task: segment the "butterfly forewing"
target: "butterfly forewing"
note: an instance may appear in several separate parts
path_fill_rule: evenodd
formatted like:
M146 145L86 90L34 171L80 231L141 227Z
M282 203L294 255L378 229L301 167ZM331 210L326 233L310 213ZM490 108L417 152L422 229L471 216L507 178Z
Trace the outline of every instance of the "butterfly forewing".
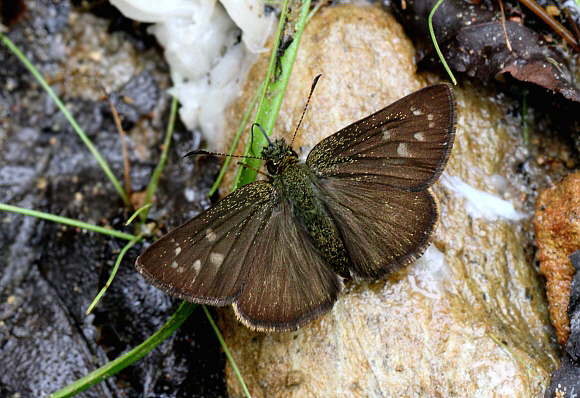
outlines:
M323 140L313 148L307 159L307 163L319 177L344 177L417 191L424 189L434 183L442 171L450 154L454 137L454 128L456 108L453 90L448 84L438 84L422 89L403 98L372 115L350 125Z
M304 323L317 317L331 309L342 287L341 279L328 265L313 244L308 232L298 224L289 203L283 201L267 221L254 242L247 257L245 267L251 269L252 275L248 280L240 296L234 303L234 308L241 321L253 328L265 331L286 331L295 330Z
M341 233L352 264L351 272L357 277L376 279L396 271L419 257L427 247L437 219L437 207L434 199L429 190L413 192L388 187L380 184L361 182L353 179L339 178L331 178L321 181L321 191L328 211L335 221Z
M137 260L136 267L150 283L174 295L187 300L216 305L230 304L238 295L249 274L248 260L249 252L257 235L271 215L273 205L276 201L276 194L270 183L261 181L249 184L235 191L195 218L174 230L149 247Z

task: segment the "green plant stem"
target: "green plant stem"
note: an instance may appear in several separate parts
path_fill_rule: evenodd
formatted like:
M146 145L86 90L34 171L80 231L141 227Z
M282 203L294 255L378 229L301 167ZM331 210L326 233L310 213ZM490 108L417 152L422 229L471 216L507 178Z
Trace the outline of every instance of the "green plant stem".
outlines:
M165 164L174 128L178 102L174 96L171 103L169 119L165 137L164 139L163 146L159 161L155 169L148 185L146 191L143 203L145 205L149 204L152 196L157 186L159 178ZM146 221L149 211L148 209L141 213L140 219L142 223Z
M129 234L99 226L68 218L54 215L34 210L23 208L2 203L0 203L0 210L12 212L43 219L76 227L85 229L123 239L132 240L136 238L136 235Z
M305 0L302 4L300 17L296 25L296 31L293 37L293 40L280 59L281 73L278 79L273 79L276 63L277 50L283 31L288 6L286 1L280 17L280 23L276 43L276 47L273 49L267 76L268 82L264 88L264 90L257 114L256 123L260 124L270 136L274 127L290 77L292 69L297 53L302 34L305 28L309 14L310 4L310 0ZM237 188L255 180L257 173L255 170L259 169L262 161L258 159L246 159L245 163L249 167L242 168L238 176L236 183ZM258 134L254 137L252 151L256 154L261 154L261 150L267 143L266 138Z
M170 335L184 322L197 306L197 304L184 301L175 313L163 327L144 342L137 347L127 353L66 387L50 395L53 398L71 397L85 390L120 371L140 359L166 339Z
M130 202L123 189L114 175L106 162L88 138L65 106L36 69L6 35L0 33L0 36L2 40L36 79L46 92L53 100L69 122L73 128L100 165L126 206L130 206Z
M208 311L205 305L201 305L215 333L219 340L222 347L236 374L238 378L247 397L251 398L251 395L245 383L232 355L231 354L227 345L220 332Z
M433 8L430 13L428 19L428 23L429 29L431 36L433 42L437 53L445 69L449 75L454 85L456 86L457 82L451 70L446 62L440 49L437 40L435 36L432 22L433 16L436 11L441 4L445 0L439 0Z

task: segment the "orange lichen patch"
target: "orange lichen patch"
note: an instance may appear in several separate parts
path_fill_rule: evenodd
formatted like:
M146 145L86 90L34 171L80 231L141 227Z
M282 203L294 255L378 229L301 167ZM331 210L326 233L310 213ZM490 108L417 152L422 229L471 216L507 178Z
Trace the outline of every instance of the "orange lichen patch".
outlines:
M561 344L565 344L570 333L570 325L567 313L570 293L570 286L575 274L575 269L569 259L569 255L580 248L580 174L577 173L569 176L559 183L552 186L544 191L539 197L536 204L536 213L534 219L534 225L536 236L536 241L539 248L540 272L547 278L547 296L550 308L550 314L552 323L556 329L558 339Z

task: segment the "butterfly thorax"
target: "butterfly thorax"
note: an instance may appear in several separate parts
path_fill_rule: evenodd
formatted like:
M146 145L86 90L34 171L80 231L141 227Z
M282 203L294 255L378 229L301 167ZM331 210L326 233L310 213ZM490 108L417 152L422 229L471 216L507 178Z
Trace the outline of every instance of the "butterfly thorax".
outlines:
M263 156L267 158L267 167L272 177L273 184L280 198L290 204L293 212L302 227L308 231L313 243L335 272L346 278L350 277L349 269L350 261L341 235L333 219L329 214L322 200L318 180L308 166L299 162L298 155L282 140L277 140L263 150Z

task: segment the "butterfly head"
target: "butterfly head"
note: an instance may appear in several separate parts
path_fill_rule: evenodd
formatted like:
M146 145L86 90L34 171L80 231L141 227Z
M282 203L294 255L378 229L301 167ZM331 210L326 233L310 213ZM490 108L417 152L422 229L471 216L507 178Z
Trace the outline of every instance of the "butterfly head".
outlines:
M261 155L266 159L266 166L269 173L273 175L277 174L280 168L290 162L294 162L298 161L298 154L282 139L277 139L264 148Z

